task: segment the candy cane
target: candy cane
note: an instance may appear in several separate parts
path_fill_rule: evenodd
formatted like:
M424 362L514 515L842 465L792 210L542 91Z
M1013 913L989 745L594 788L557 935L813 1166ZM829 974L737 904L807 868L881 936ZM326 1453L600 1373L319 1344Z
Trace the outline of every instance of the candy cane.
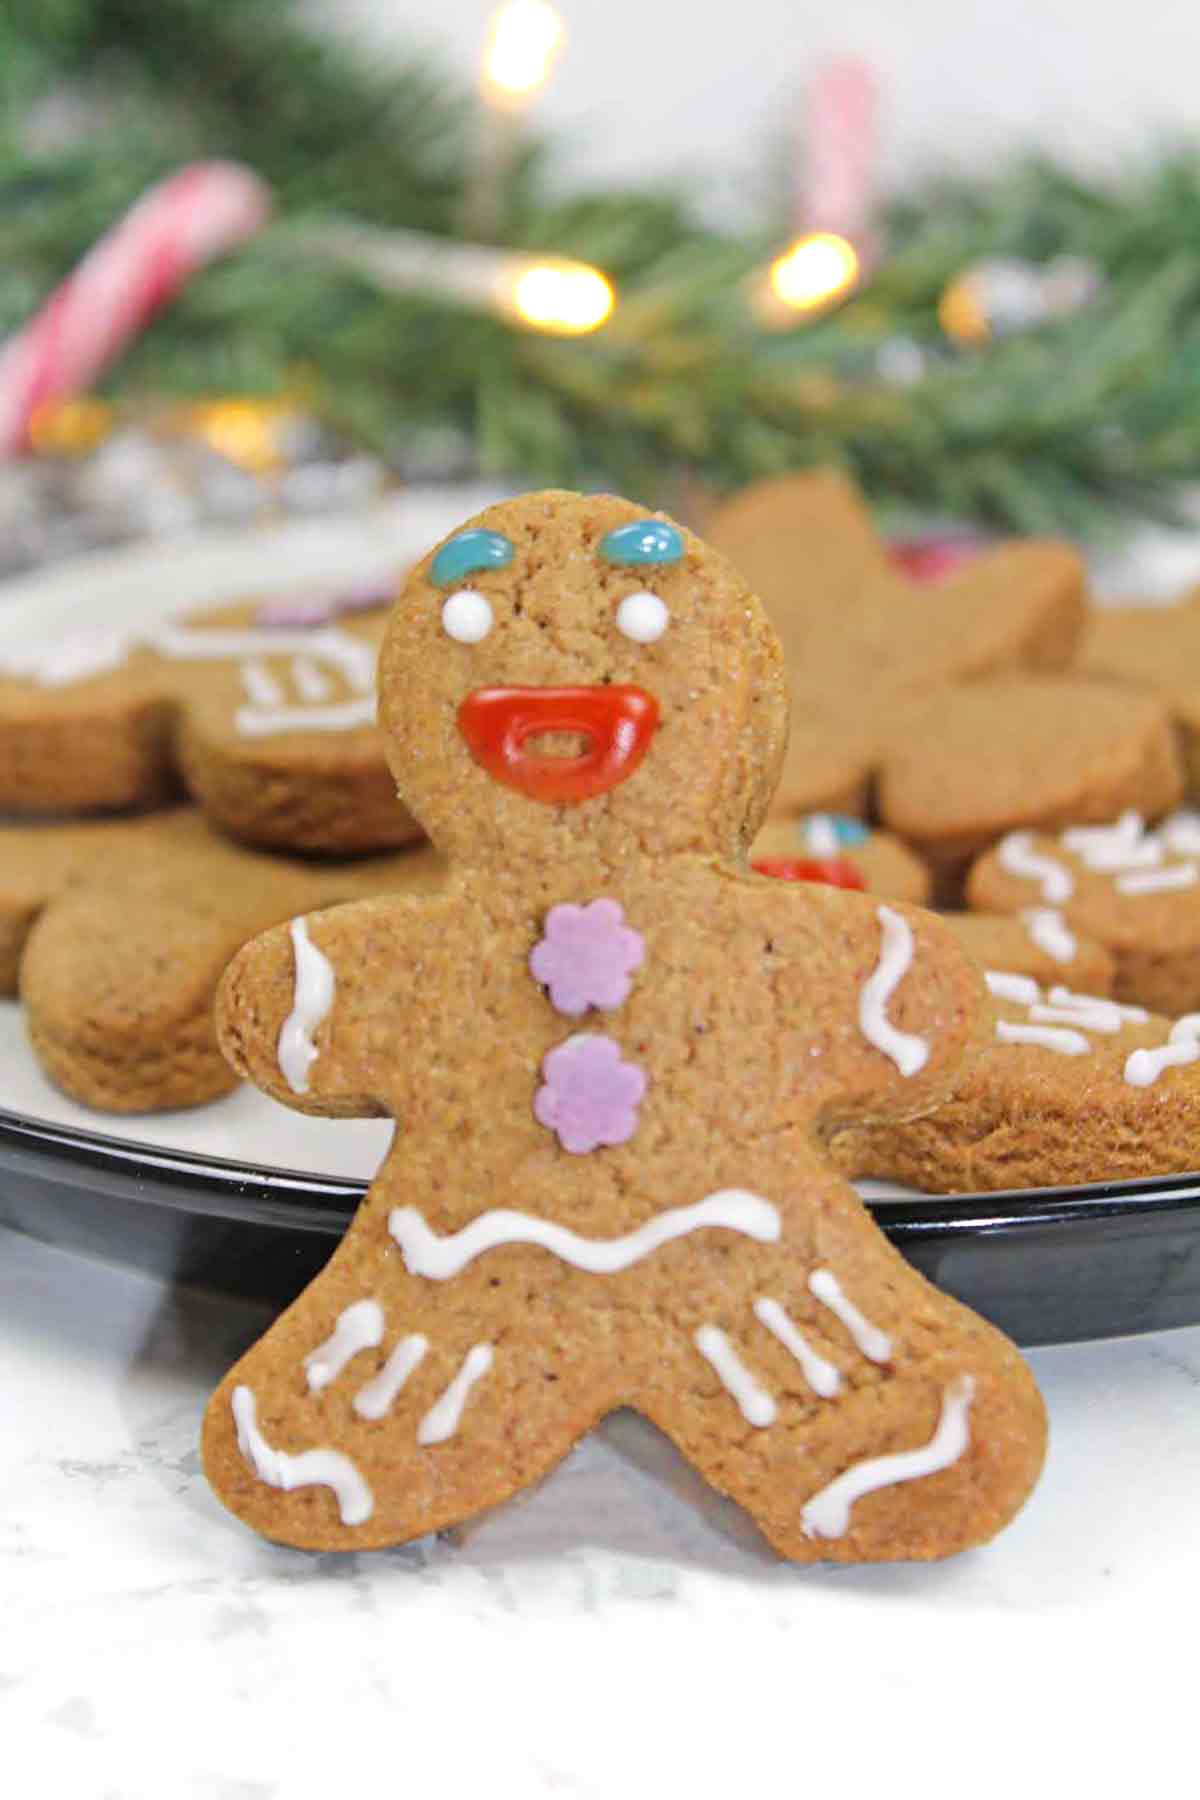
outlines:
M0 350L0 459L20 453L27 445L31 418L40 405L86 389L156 312L177 293L195 271L258 231L270 212L270 191L249 169L230 161L191 164L149 190L92 248L31 321Z
M862 261L869 261L873 246L874 180L877 98L876 81L867 62L846 56L829 62L817 71L810 88L803 133L803 171L799 187L800 213L796 227L803 232L824 231L838 234L854 245Z

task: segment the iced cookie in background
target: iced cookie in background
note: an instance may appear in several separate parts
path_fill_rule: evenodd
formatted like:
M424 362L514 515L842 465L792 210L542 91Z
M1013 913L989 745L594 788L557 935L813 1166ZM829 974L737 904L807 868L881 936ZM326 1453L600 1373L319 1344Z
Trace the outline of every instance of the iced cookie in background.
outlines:
M857 886L870 893L915 904L927 904L931 889L930 874L921 861L894 836L871 828L857 818L836 813L816 812L795 820L769 819L757 835L749 853L751 867L762 873L784 879L805 879L804 866L814 863L845 863L858 874L859 880L843 881L840 885Z
M219 1032L236 1069L284 1104L324 1116L391 1115L402 1123L386 1160L329 1266L225 1378L205 1416L204 1465L221 1500L269 1538L311 1548L357 1550L405 1540L473 1516L540 1479L605 1413L631 1405L659 1426L715 1488L741 1502L779 1553L802 1561L936 1558L988 1539L1014 1515L1036 1480L1044 1452L1044 1408L1026 1366L1002 1335L930 1285L892 1249L824 1153L833 1128L920 1113L950 1093L985 1003L982 981L935 915L861 893L743 873L778 771L786 724L781 652L758 604L729 563L669 520L614 498L545 492L488 509L417 565L394 607L380 663L380 715L398 788L452 868L440 895L359 901L270 931L238 952L219 989Z
M12 814L84 814L158 807L185 786L215 823L244 842L334 855L385 849L415 840L418 829L397 800L374 719L375 661L390 596L377 587L343 593L301 594L196 613L121 636L88 633L46 644L0 649L0 811Z
M1025 974L988 971L992 1027L979 1053L967 1063L952 1098L926 1117L883 1127L856 1126L834 1137L830 1154L849 1176L895 1179L927 1192L975 1192L1065 1186L1195 1170L1200 1146L1200 1014L1173 1021L1137 1008L1056 985L1045 988Z
M947 912L942 915L962 945L968 950L982 970L999 969L1025 976L1051 986L1064 986L1093 995L1111 996L1114 976L1114 961L1111 953L1095 940L1072 928L1058 908L1037 904L1016 914L976 912Z
M1116 998L1174 1018L1200 1009L1200 815L1185 811L1171 815L1154 830L1148 830L1139 814L1131 810L1112 825L1080 825L1053 836L1026 831L1011 832L974 864L967 880L967 896L970 909L1024 915L1032 909L1053 909L1071 931L1101 943L1113 959L1112 993Z
M940 893L954 895L969 861L1009 831L1111 822L1131 808L1156 819L1180 802L1184 782L1167 711L1158 699L1070 676L1016 674L945 688L894 707L881 732L876 802L881 821L913 847L933 867Z
M1017 667L1059 669L1070 661L1085 623L1084 571L1079 557L1064 544L1025 541L985 551L939 582L914 581L896 566L853 486L833 471L815 471L758 482L714 508L706 523L707 540L733 562L762 601L782 640L798 714L808 697L829 716L875 720L881 707L906 693Z
M0 983L8 994L19 988L32 1047L46 1074L77 1102L111 1113L149 1112L199 1104L232 1090L237 1080L219 1052L212 1016L213 991L238 945L267 926L332 903L385 890L426 891L440 886L445 866L428 847L347 863L314 863L254 853L217 835L194 809L173 809L131 820L0 827Z

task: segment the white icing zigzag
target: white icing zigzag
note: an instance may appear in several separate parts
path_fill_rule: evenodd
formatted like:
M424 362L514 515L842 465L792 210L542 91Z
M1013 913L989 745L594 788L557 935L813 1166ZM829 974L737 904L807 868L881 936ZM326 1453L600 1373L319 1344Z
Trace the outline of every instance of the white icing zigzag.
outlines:
M410 1272L434 1280L451 1279L479 1255L503 1244L535 1244L591 1274L610 1274L624 1269L670 1241L700 1229L718 1227L741 1233L763 1242L778 1242L782 1228L778 1209L759 1196L741 1189L726 1189L690 1206L664 1210L635 1231L613 1239L588 1239L559 1224L514 1210L495 1209L482 1214L457 1233L439 1238L416 1207L393 1208L388 1226Z

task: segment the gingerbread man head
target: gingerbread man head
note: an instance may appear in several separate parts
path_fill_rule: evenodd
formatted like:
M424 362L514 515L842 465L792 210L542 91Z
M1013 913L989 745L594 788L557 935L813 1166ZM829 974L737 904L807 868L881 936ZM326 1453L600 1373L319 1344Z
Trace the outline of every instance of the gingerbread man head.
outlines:
M758 603L734 569L689 532L620 498L548 493L496 505L446 540L410 574L393 612L380 667L381 718L397 786L438 847L467 863L586 856L611 865L636 849L651 856L689 849L739 855L760 823L778 774L786 737L786 704L781 653Z
M402 1128L332 1265L227 1379L208 1411L205 1462L224 1500L267 1533L297 1543L362 1549L438 1529L533 1482L606 1412L629 1404L657 1423L716 1485L743 1501L781 1552L797 1558L935 1556L993 1534L1029 1491L1043 1452L1041 1401L1013 1348L902 1263L825 1157L840 1122L920 1114L947 1093L984 1003L980 981L941 920L862 894L753 875L741 854L767 803L784 736L779 653L758 606L728 565L674 525L618 500L541 493L494 509L453 535L421 566L396 603L381 661L381 713L401 794L452 861L443 892L356 902L265 935L238 953L223 983L217 1016L233 1064L275 1097L308 1112L393 1115Z

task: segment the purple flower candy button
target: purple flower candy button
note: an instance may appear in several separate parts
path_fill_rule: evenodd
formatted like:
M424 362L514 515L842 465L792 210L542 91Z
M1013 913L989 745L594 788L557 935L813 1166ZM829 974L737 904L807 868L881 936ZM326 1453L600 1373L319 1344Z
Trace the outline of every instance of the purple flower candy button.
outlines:
M646 1075L635 1065L623 1060L618 1043L603 1034L577 1033L548 1053L542 1063L543 1084L535 1095L533 1109L538 1122L556 1133L563 1148L571 1154L585 1154L602 1145L616 1145L629 1141L637 1128L637 1111L646 1089Z
M641 934L626 925L620 903L603 897L585 905L561 904L552 907L546 917L544 935L530 955L530 969L536 980L547 987L552 1006L567 1016L580 1016L590 1007L611 1011L622 1005L631 990L631 973L642 964L645 944Z

